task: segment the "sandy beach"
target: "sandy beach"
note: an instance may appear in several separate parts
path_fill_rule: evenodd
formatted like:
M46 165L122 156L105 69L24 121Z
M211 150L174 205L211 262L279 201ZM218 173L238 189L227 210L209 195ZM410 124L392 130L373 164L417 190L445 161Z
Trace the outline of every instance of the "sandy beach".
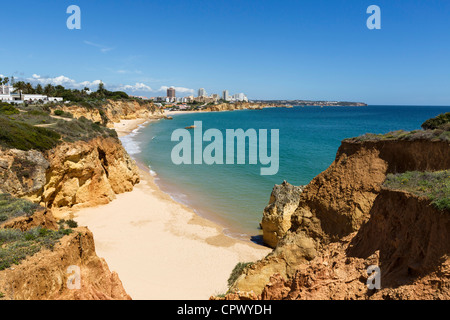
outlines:
M111 270L117 272L128 294L134 299L167 299L174 300L187 299L204 300L215 294L221 294L227 292L227 280L234 266L239 262L255 261L267 256L271 249L248 242L233 239L223 234L222 227L196 215L193 210L175 201L171 197L160 190L145 166L138 164L140 168L141 181L132 192L117 195L117 199L106 205L80 209L74 213L74 218L80 225L87 226L93 232L98 255L106 260ZM124 120L115 125L119 136L123 136L149 120L143 119Z

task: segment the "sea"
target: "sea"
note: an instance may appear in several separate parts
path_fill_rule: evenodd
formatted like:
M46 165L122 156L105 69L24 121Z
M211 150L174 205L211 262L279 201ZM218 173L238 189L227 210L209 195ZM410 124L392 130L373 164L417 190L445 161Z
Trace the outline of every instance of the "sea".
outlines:
M199 215L222 226L225 234L235 238L247 240L260 239L261 232L260 225L264 208L268 204L273 187L285 180L294 185L307 185L312 179L330 166L343 139L354 137L367 133L385 133L398 130L419 130L425 120L450 111L449 106L406 106L370 105L361 107L345 106L295 106L291 108L265 108L261 110L241 110L220 112L188 113L174 115L172 120L163 119L151 122L138 128L131 134L121 139L124 146L131 156L147 166L161 190L169 194L173 199L190 207ZM268 135L269 155L271 151L271 130L278 130L279 167L275 175L261 175L261 167L268 167L258 160L256 164L249 164L248 153L244 164L226 164L224 147L224 164L174 164L172 151L180 142L171 138L174 131L193 125L195 121L201 121L203 134L207 129L219 129L223 134L223 143L226 143L226 130L253 129L259 133L266 128ZM194 130L187 130L194 141ZM194 154L194 143L191 143L192 159ZM204 141L203 148L212 142ZM246 142L247 152L250 146Z

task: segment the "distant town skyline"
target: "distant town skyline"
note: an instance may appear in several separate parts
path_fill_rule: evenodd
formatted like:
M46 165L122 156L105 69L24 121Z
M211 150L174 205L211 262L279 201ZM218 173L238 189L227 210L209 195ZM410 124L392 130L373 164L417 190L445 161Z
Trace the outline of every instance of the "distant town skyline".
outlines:
M234 93L245 92L249 100L272 100L287 99L358 101L374 104L450 105L450 38L449 1L444 0L413 2L407 0L347 1L343 0L291 1L269 1L256 5L251 1L168 0L163 2L135 1L96 1L80 0L75 4L81 8L81 30L69 30L66 25L68 6L73 5L71 1L38 1L25 0L20 2L2 2L3 22L9 36L0 46L0 60L6 62L0 65L0 76L11 77L36 84L60 84L66 87L96 89L101 80L109 90L118 90L141 96L164 96L170 87L174 87L178 96L196 95L199 87L222 96L224 88ZM367 8L373 3L381 8L381 30L371 30L366 26Z

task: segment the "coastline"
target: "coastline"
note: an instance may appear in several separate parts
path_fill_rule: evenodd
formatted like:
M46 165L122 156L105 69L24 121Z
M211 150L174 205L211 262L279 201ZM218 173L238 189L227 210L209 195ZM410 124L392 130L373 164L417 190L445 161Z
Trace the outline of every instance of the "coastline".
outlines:
M246 241L231 238L223 233L223 227L197 215L192 209L172 199L170 195L160 190L146 166L137 162L142 180L131 192L117 195L117 199L106 205L88 208L81 208L73 212L75 220L81 225L86 225L93 232L97 253L106 260L111 269L117 272L128 294L134 299L168 299L172 300L187 299L202 300L227 291L227 280L234 266L239 262L255 261L264 258L272 249ZM133 120L124 120L114 125L119 137L124 137L152 119L137 119Z

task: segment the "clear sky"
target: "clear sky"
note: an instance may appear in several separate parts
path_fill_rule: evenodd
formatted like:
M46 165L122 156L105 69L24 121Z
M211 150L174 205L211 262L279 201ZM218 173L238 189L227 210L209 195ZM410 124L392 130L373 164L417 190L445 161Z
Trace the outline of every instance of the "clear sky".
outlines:
M294 99L363 101L372 104L450 105L450 0L277 0L162 0L158 1L142 0L125 1L113 0L36 0L30 1L2 1L1 8L0 74L42 83L61 83L67 87L87 85L95 90L99 79L110 89L122 89L132 94L150 96L166 95L164 89L169 86L177 87L177 96L187 95L203 87L209 93L220 93L226 88L232 93L245 92L250 99ZM69 30L66 25L68 5L77 4L81 10L81 30ZM368 6L374 4L381 8L381 30L369 30L366 25Z

